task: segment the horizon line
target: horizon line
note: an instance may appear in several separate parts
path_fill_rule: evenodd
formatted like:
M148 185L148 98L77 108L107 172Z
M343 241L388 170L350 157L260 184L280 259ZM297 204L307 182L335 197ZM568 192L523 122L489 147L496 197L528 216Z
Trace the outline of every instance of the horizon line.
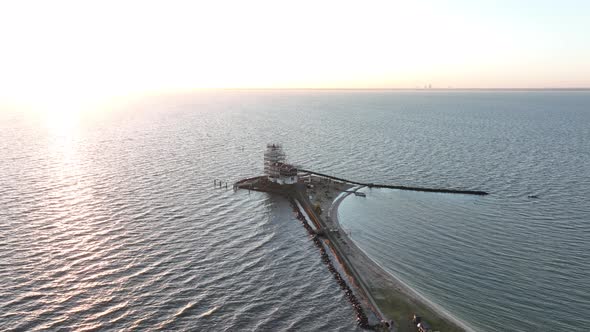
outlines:
M563 88L557 87L533 88L476 88L434 88L436 87L428 88L356 88L352 87L348 88L328 87L324 88L312 87L253 87L249 88L243 87L214 87L208 88L202 87L204 88L189 88L185 90L389 90L412 91L463 91L467 90L482 91L557 91L586 91L590 90L590 87L567 87Z

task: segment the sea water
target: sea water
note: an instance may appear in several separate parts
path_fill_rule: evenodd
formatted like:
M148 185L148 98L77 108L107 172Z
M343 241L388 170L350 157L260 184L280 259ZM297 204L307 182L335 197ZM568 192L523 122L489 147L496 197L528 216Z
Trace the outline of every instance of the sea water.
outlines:
M289 161L313 170L359 181L401 185L490 191L490 195L482 197L366 188L367 197L346 197L339 209L340 221L360 247L385 269L452 314L480 331L537 331L584 330L590 323L590 162L590 91L422 91L353 90L207 91L146 98L88 115L73 112L47 117L6 107L0 112L0 281L0 329L5 330L81 329L250 330L356 330L353 311L285 199L261 193L231 190L233 181L262 173L262 155L267 142L283 143ZM214 179L230 185L214 188Z

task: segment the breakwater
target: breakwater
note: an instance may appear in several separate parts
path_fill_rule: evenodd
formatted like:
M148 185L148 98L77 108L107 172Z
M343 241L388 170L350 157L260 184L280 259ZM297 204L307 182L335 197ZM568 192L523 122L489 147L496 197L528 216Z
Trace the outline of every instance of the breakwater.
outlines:
M413 187L409 186L391 185L383 184L365 183L341 178L317 172L308 170L300 169L300 172L307 173L331 179L348 183L365 186L372 188L384 188L414 191L444 193L457 194L478 195L482 196L490 194L484 191L465 190L455 189L435 188Z
M345 293L347 299L352 305L356 315L357 324L364 329L374 329L374 327L370 325L367 317L361 304L348 284L335 267L330 258L322 242L309 224L297 205L295 200L291 197L290 201L293 208L296 213L297 218L308 232L317 248L319 249L322 261L328 268L336 280L340 287Z
M380 322L386 322L387 320L384 314L379 309L361 273L359 273L343 249L336 233L333 233L334 229L330 230L332 228L327 225L325 220L319 216L316 212L308 198L307 191L305 190L305 186L299 185L298 190L294 190L292 193L296 201L300 202L301 206L319 230L325 230L324 235L328 241L328 243L343 269L362 296L366 299L367 303L366 308L374 313L377 318ZM337 229L337 233L339 233L340 229Z
M404 285L391 280L381 268L368 260L350 241L345 233L339 226L336 217L332 215L332 208L337 201L333 201L339 193L349 192L354 185L360 186L352 191L364 186L407 190L478 195L487 195L486 191L478 191L446 189L422 188L364 183L345 179L307 170L300 170L298 183L283 185L269 180L265 175L241 180L234 184L234 189L244 189L279 194L286 197L292 204L298 218L311 236L314 243L319 249L321 258L337 281L355 310L357 322L361 328L388 331L392 330L407 331L406 323L407 317L417 312L424 316L431 322L450 331L464 330L457 322L441 313L427 301L423 300ZM330 255L326 250L325 245L332 251L342 270L336 269ZM330 211L325 219L319 216L324 211ZM363 299L362 304L357 297ZM316 229L310 226L312 222ZM349 279L343 278L342 273ZM309 219L305 218L303 211ZM368 318L366 313L371 313Z
M307 197L305 185L301 183L282 186L268 181L265 176L261 176L240 180L234 184L234 189L243 189L278 194L287 198L293 206L297 217L301 222L311 236L314 243L320 251L321 258L331 272L355 310L357 322L359 326L365 329L380 330L387 329L386 325L383 325L383 316L378 309L360 275L354 268L338 245L338 241L331 236L329 229L325 223L317 214ZM360 296L367 300L366 306L360 302L348 282L339 273L327 252L324 245L318 235L318 230L328 241L327 245L332 249L334 256L341 265L344 272ZM373 319L369 319L366 314L367 310L373 313L377 320L376 324L372 324ZM306 213L316 229L313 229L304 216L300 208Z

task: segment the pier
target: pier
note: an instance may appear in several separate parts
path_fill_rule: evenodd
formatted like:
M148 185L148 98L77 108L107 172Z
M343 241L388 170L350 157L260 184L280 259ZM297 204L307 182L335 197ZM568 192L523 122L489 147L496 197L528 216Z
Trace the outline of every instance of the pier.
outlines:
M455 194L478 195L482 196L484 195L488 195L488 193L484 191L465 190L455 189L435 188L413 187L409 186L393 185L382 184L366 183L359 182L345 179L321 173L309 170L300 169L300 172L317 175L322 177L344 182L359 185L366 186L370 188L385 188L402 190L415 191L425 192L444 193Z

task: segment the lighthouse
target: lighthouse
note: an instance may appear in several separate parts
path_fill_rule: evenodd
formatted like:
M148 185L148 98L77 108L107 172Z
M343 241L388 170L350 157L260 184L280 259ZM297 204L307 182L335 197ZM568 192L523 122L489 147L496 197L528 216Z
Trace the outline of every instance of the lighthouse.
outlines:
M298 179L297 173L298 173L297 167L286 163L286 156L280 144L273 143L269 143L264 154L264 171L269 181L282 185L287 185L297 183Z

